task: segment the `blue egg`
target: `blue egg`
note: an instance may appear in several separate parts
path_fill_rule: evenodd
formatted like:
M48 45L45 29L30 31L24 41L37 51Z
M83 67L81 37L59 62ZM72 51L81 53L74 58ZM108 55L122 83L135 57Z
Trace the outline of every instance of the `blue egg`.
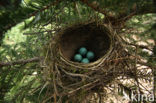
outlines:
M74 60L78 62L80 62L82 60L82 56L80 54L76 54L74 57Z
M94 59L95 55L94 54L92 51L88 51L87 55L85 56L90 60Z
M83 58L81 62L82 63L89 63L89 60L87 58Z
M87 51L88 50L84 47L82 47L79 49L79 53L84 56L85 54L86 56Z

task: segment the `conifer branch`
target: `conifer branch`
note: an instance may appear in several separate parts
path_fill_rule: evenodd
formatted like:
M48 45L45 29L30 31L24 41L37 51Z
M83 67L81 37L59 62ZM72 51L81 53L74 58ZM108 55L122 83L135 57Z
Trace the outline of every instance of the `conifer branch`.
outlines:
M41 57L35 57L33 58L24 60L24 59L19 60L10 62L0 62L0 68L4 66L9 66L18 65L30 63L35 62L39 62L41 59Z

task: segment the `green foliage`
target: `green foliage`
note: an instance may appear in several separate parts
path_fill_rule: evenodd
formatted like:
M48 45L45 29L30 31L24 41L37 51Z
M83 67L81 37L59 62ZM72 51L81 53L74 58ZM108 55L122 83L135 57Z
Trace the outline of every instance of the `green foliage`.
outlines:
M0 90L4 90L5 91L1 92L5 94L0 94L0 102L4 102L8 103L10 102L21 103L27 96L27 101L31 101L35 98L32 99L32 95L33 96L37 98L34 100L38 100L38 96L35 92L31 94L30 92L33 91L31 92L35 91L35 89L40 87L41 84L40 81L41 76L39 76L41 72L38 63L28 63L30 64L13 66L6 67L2 67L0 70ZM41 48L43 45L43 40L46 40L46 36L44 35L31 35L29 36L23 35L24 32L29 31L28 29L23 31L22 28L24 27L24 23L20 23L5 34L5 38L3 39L3 43L0 50L0 61L6 62L11 61L15 61L21 59L27 59L41 55L40 54ZM40 92L40 89L38 89L37 92Z

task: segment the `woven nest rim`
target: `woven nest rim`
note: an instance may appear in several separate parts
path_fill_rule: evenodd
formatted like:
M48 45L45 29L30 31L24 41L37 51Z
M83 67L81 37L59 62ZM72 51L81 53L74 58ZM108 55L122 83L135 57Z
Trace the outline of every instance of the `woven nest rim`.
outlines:
M71 66L78 68L91 68L91 67L95 68L95 66L100 66L107 58L111 53L113 49L113 46L114 42L113 44L114 39L113 41L114 37L114 32L111 31L113 31L110 25L106 24L108 25L104 24L95 22L90 22L85 24L83 23L84 24L79 23L81 24L75 24L73 27L73 25L69 27L67 27L68 29L71 28L75 27L84 26L84 25L93 23L93 24L95 23L96 25L101 27L106 30L107 34L107 35L110 39L110 44L109 49L108 49L106 54L99 58L95 61L87 64L75 62L67 59L63 54L59 45L59 52L61 61L65 62L66 63ZM62 31L60 35L63 35L65 30L67 29L64 29L63 32Z

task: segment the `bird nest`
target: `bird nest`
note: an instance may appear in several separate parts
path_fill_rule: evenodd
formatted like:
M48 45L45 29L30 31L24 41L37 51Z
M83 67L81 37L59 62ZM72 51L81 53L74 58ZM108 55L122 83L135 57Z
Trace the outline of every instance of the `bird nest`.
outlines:
M96 93L100 93L104 94L106 93L104 89L107 85L111 84L114 79L122 75L127 73L127 75L133 71L127 67L132 66L132 63L128 63L132 60L129 60L130 56L127 52L122 44L122 41L120 37L112 30L111 25L95 22L89 22L85 23L80 23L66 28L55 34L51 41L49 43L48 50L46 58L47 68L45 69L46 73L47 80L49 81L52 86L51 87L51 93L53 93L52 99L50 100L60 102L65 101L75 103L82 103L82 101L86 101L88 103L87 100L89 101L88 97L93 94ZM75 62L72 60L76 50L83 46L84 46L95 53L96 57L95 56L94 60L87 64Z

